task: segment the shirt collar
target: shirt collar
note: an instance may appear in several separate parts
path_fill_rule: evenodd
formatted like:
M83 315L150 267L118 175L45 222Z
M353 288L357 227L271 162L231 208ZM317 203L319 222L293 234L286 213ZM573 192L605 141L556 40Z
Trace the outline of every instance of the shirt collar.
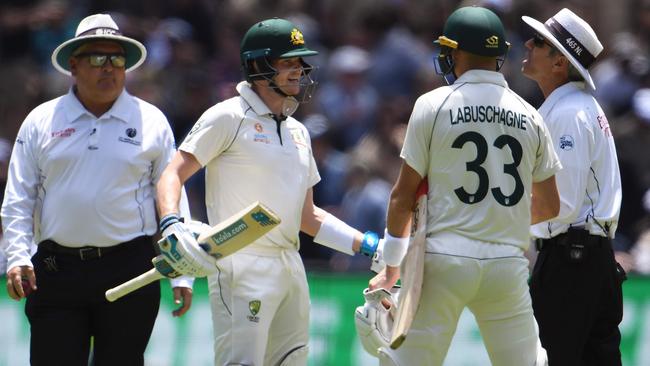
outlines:
M509 87L503 75L499 72L486 70L473 69L465 72L454 82L454 84L469 83L489 83L499 85L505 87Z
M238 91L240 95L253 109L258 115L268 115L273 113L271 111L252 88L250 83L243 81L236 86L236 90Z
M72 87L64 97L64 100L67 120L71 123L86 115L95 118L95 116L86 109L76 96ZM109 110L103 115L116 118L126 123L129 119L131 112L129 97L130 96L124 88L117 99Z
M547 115L557 102L568 95L573 93L577 91L585 90L585 82L568 82L552 91L550 95L545 99L544 103L540 106L539 111L541 115Z

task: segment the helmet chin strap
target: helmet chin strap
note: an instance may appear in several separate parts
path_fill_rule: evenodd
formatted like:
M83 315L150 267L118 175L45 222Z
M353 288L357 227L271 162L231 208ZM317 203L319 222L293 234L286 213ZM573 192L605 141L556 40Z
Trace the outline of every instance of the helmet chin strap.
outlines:
M275 80L271 79L269 81L269 88L270 88L278 94L283 97L288 97L291 96L282 91L280 87L275 83Z

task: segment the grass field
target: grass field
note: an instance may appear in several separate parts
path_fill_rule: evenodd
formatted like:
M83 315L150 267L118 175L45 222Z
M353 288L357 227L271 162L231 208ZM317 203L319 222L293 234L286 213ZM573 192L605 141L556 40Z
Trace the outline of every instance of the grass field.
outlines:
M375 365L377 361L364 352L356 336L353 320L353 310L363 302L361 292L370 277L366 274L340 274L310 273L309 279L312 296L312 313L310 327L310 366L356 366ZM195 285L195 296L191 311L181 319L171 317L173 303L167 280L163 282L163 296L161 308L146 356L147 366L159 366L212 365L212 339L211 318L205 280L198 280ZM650 366L650 278L632 277L624 285L625 309L624 319L621 325L623 366ZM18 302L9 299L3 288L0 292L0 366L23 366L28 364L29 336L28 324L23 312L24 301ZM462 316L456 334L444 366L473 366L490 365L472 314L466 311ZM4 284L6 279L2 277L0 281Z

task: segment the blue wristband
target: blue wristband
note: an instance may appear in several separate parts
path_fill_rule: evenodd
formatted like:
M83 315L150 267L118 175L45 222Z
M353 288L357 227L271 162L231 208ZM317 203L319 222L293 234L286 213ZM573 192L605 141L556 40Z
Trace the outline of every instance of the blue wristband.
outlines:
M174 224L177 223L181 222L181 220L177 213L173 213L166 215L160 219L159 228L160 232L162 233L165 229Z
M377 233L370 231L365 232L361 243L359 252L364 255L372 258L377 249L379 242L379 237Z

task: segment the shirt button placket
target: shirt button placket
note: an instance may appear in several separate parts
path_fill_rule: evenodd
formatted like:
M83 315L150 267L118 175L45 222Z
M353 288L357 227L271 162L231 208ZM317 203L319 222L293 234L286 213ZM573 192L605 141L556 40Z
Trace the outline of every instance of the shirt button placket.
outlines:
M99 124L98 124L96 119L93 119L89 135L88 144L88 149L91 150L96 150L98 149L99 137Z

